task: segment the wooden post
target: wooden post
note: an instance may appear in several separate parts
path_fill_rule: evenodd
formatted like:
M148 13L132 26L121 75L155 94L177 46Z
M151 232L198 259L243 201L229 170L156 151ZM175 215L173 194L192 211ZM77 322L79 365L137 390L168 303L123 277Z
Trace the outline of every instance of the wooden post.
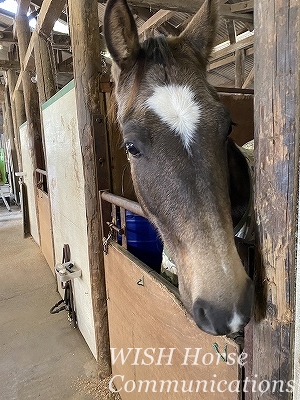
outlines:
M12 112L12 109L10 101L9 89L7 86L4 94L5 108L5 113L6 125L5 123L6 131L6 136L9 140L12 166L12 177L13 191L17 201L19 201L18 196L20 190L19 186L18 181L15 177L14 173L19 171L18 164L18 160L17 149L15 145L14 128Z
M54 57L52 57L52 46L49 40L40 32L40 33L36 35L35 41L34 52L35 61L37 78L38 92L40 104L41 105L56 93L55 67L54 63L55 63Z
M17 151L18 163L19 171L22 171L22 163L21 150L20 139L19 128L26 120L24 99L22 91L17 91L16 94L15 99L13 99L13 95L17 79L16 71L11 69L7 71L7 79L12 112L14 131L15 143Z
M12 103L15 105L15 111L16 127L19 132L19 128L26 120L25 103L23 93L21 90L15 90L17 80L17 76L15 71L13 70L8 70L8 83L10 91L10 95Z
M101 228L100 200L98 194L99 189L109 189L109 178L108 157L104 157L99 161L96 146L105 153L107 147L104 120L104 96L100 89L101 60L100 55L100 43L98 19L98 5L97 0L69 0L71 40L72 44L74 75L80 141L83 160L83 165L85 184L85 194L88 240L89 267L90 271L97 354L100 375L104 377L111 373L106 296ZM101 143L95 139L101 135Z
M256 320L253 327L253 356L252 375L248 378L256 380L257 384L265 380L273 384L274 380L283 382L283 392L278 383L276 391L272 393L272 387L265 393L257 389L252 394L252 399L291 399L291 392L287 382L298 377L293 377L294 347L294 317L296 233L298 197L299 130L300 107L299 76L300 65L299 20L300 5L298 0L286 2L279 0L257 0L255 6L255 108L255 147L256 169L255 202L257 219L258 243L262 261L256 263L256 279L257 299Z
M235 56L235 87L240 88L241 88L244 82L245 64L245 53L244 49L240 49L236 51Z
M30 42L30 31L28 19L25 14L17 14L15 20L17 36L18 40L19 52L21 66L22 80L25 104L25 108L28 126L29 135L32 141L32 146L34 150L33 159L35 168L39 168L44 169L45 163L42 140L40 118L40 114L39 101L37 91L36 84L31 81L31 76L30 72L24 70L24 60L29 42Z

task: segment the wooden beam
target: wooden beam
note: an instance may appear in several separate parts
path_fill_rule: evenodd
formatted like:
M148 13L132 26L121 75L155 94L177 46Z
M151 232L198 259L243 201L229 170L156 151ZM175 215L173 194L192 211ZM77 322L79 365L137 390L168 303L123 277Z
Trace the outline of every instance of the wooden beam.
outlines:
M20 70L20 65L19 61L1 60L0 61L0 69L2 70L6 70L11 69Z
M193 13L197 11L201 6L204 2L204 0L196 0L198 1L190 0L184 0L186 1L178 0L151 0L146 2L142 0L129 0L128 3L133 6L146 6L152 8L169 10L176 11L180 11L184 12Z
M245 89L253 82L254 78L254 67L252 67L252 68L244 82L242 86L243 89Z
M36 86L31 80L30 72L24 70L24 60L28 44L30 40L30 29L28 19L26 15L18 14L17 13L15 21L18 43L21 68L20 76L22 80L25 103L25 108L29 135L32 141L32 158L34 169L39 168L37 167L44 169L44 156L42 138L41 132L40 111L38 96Z
M53 28L54 24L60 16L63 10L67 0L44 0L41 7L39 15L37 21L36 31L38 33L42 32L45 36L49 36Z
M167 10L165 10L161 9L149 18L138 30L138 34L141 35L147 31L153 29L157 28L158 26L167 21L174 15L174 12Z
M234 63L235 61L235 55L230 55L232 56L227 56L227 57L220 60L210 62L207 68L208 71L221 67L230 63ZM245 55L246 57L250 55L254 54L254 49L252 46L245 51Z
M31 0L18 0L18 3L17 14L21 15L26 15L28 11L30 4Z
M54 64L53 50L51 47L51 43L43 37L36 35L36 40L34 48L35 50L34 52L36 69L38 93L40 106L41 106L57 92L56 87Z
M12 106L10 100L10 95L8 85L5 91L5 100L6 122L6 133L10 143L10 151L12 163L12 175L13 173L12 180L13 190L17 200L20 189L18 180L15 179L15 172L20 172L19 165L20 155L18 151L19 150L17 140L18 139L15 135L13 119L13 113Z
M5 99L5 85L1 84L0 85L0 103L4 103Z
M34 44L36 33L35 31L34 31L31 37L30 41L28 45L27 50L24 56L23 67L24 71L33 71L35 67L33 53Z
M175 27L168 22L170 21L166 21L156 28L166 36L168 35L177 36L180 34L181 30L180 28ZM147 21L152 15L149 9L147 9L144 7L134 7L132 10L134 15L138 16L145 21Z
M15 43L17 42L12 32L8 31L0 31L0 42L10 42L8 43L12 42Z
M17 79L15 70L11 69L7 71L7 82L9 91L12 113L14 130L14 134L16 143L19 171L22 171L22 161L21 152L20 135L19 128L26 120L24 100L23 95L21 91L16 92L17 98L13 100L13 95Z
M244 81L245 59L245 53L244 49L240 49L236 51L235 56L235 87L242 87L242 85Z
M107 135L104 121L106 115L104 94L100 92L101 60L98 13L98 5L97 0L84 1L80 0L69 0L70 25L73 59L76 102L79 134L83 163L85 201L87 226L89 266L95 331L97 359L100 373L104 378L111 374L106 293L104 270L104 257L102 245L102 222L100 206L99 190L109 189L110 185L107 145ZM100 156L102 160L101 166L99 162Z
M160 9L169 10L177 12L181 12L194 13L201 7L205 0L184 0L186 1L178 0L129 0L128 3L133 6L146 6L155 9ZM231 8L232 4L226 4L222 1L220 1L220 15L228 15L232 18L237 19L241 18L245 20L251 20L251 15L247 15L246 11L251 11L251 0L246 2L250 5L246 9L242 7L242 2L238 3L240 5L235 8Z
M234 22L233 20L226 20L226 25L228 33L229 39L230 44L232 44L236 43L236 32Z
M27 51L23 58L24 60L24 71L29 70L33 67L30 63L34 46L35 40L35 35L42 34L47 37L51 32L53 28L54 24L61 14L67 0L44 0L41 7L39 16L38 16L36 29L35 30L30 41L27 46ZM19 81L19 78L16 85L16 90L19 90L21 81L21 77Z
M239 3L231 4L230 6L231 12L253 12L254 8L254 0L247 0L249 1L244 1Z
M229 45L226 47L222 49L218 50L213 50L211 56L211 60L216 60L222 57L224 57L240 49L243 49L254 45L254 35L252 35L244 39L240 40L233 44Z

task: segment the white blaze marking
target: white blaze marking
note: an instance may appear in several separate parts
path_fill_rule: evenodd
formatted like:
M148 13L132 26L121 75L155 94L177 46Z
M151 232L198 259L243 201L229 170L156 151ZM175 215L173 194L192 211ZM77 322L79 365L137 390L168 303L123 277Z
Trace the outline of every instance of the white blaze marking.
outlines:
M200 119L200 105L195 101L195 96L191 89L187 86L171 85L166 85L155 88L154 92L150 98L146 101L146 105L159 116L161 120L169 126L174 132L180 136L185 148L190 152L190 147L194 139L194 135L197 124Z
M242 319L240 315L235 311L231 320L229 324L230 330L231 328L231 333L237 332L240 328L241 327Z

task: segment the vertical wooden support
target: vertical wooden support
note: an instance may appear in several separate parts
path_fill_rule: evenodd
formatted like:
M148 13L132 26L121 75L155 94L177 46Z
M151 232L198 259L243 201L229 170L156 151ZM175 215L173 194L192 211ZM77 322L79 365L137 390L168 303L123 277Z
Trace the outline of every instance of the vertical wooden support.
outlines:
M17 152L18 163L19 171L22 171L22 163L20 142L19 127L26 121L25 108L23 94L20 90L16 92L15 100L13 100L13 95L17 80L16 71L10 69L7 72L7 79L11 106L13 121L13 125L15 141Z
M90 271L97 352L97 356L100 375L107 376L111 373L108 328L106 296L101 228L100 202L97 190L108 189L108 158L97 159L96 149L97 123L101 132L104 128L103 115L97 116L100 112L104 113L104 96L99 89L101 67L98 16L98 5L97 0L69 0L70 25L73 59L75 88L80 140L83 162L85 185L86 214L87 220L88 244L89 263ZM103 137L101 144L105 151L106 144ZM99 170L99 162L101 166L101 174Z
M9 89L7 86L5 92L4 97L5 105L5 109L6 117L5 115L6 123L6 127L7 137L9 140L10 144L10 148L12 167L12 181L14 193L16 197L19 192L19 187L18 182L15 178L15 177L14 173L19 171L18 164L18 158L16 144L15 146L14 127L13 120L11 103L10 100ZM17 197L16 200L18 201Z
M8 74L7 74L11 100L15 107L15 114L16 128L19 133L19 128L26 120L25 103L24 99L23 92L20 90L15 91L16 84L17 80L17 76L15 71L13 70L8 70ZM13 102L13 98L14 96L14 100Z
M46 36L43 36L42 32L41 32L35 36L35 41L34 52L37 80L39 100L41 105L56 93L55 67L54 63L55 61L52 55L52 44L48 41Z
M18 42L22 76L22 80L25 104L25 108L29 133L29 137L31 138L32 142L31 146L33 151L33 155L34 167L44 169L45 165L43 148L41 131L39 102L36 85L31 80L30 72L24 70L24 60L29 42L30 42L30 31L28 19L25 14L17 14L15 20Z
M236 51L235 56L235 87L240 88L241 88L244 82L245 68L245 53L244 49L240 49Z
M300 5L298 0L284 2L280 0L257 0L255 6L255 138L256 176L255 200L258 228L258 244L261 255L261 263L256 263L256 276L257 300L256 321L253 327L253 354L252 377L258 383L266 380L273 385L273 381L283 381L283 390L278 383L276 391L272 393L272 386L265 394L258 390L252 393L252 399L291 399L291 392L287 382L293 378L294 338L294 312L296 236L296 212L298 204L298 185L300 94L299 88L300 52L299 31Z

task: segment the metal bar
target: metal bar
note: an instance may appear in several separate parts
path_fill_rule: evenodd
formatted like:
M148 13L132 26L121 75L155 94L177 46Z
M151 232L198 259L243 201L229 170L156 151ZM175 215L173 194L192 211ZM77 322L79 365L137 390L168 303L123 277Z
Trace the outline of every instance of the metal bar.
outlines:
M47 176L47 172L44 170L38 169L37 167L36 172L41 174L45 176Z
M123 246L126 250L127 248L127 238L126 221L126 212L124 208L122 207L120 207L120 213L121 229L123 230L122 237L122 248Z
M217 92L231 93L236 94L249 94L253 95L254 93L254 89L244 88L246 89L238 88L216 87L214 88L218 91Z
M141 207L138 203L120 196L118 196L108 192L102 192L101 194L101 198L106 201L116 205L134 213L141 216L145 217L145 215Z

